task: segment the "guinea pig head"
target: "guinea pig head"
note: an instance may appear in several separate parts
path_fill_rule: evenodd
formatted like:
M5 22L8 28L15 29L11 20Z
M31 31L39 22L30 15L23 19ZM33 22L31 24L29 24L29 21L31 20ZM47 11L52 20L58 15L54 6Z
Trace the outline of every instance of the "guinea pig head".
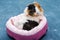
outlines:
M35 3L30 4L25 8L24 12L25 12L27 16L31 16L34 17L40 15L44 14L43 13L43 10L39 4L40 3L35 2Z

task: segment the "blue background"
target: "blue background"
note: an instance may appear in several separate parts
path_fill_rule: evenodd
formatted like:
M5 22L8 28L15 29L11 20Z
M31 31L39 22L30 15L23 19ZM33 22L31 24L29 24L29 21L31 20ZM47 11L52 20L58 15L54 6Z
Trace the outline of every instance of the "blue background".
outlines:
M44 13L48 21L48 30L46 36L41 40L60 40L60 0L37 0L37 3L38 1L44 10ZM9 38L6 33L6 25L5 25L8 19L11 17L19 14L22 13L27 4L32 3L34 1L32 0L0 0L0 40L13 40Z

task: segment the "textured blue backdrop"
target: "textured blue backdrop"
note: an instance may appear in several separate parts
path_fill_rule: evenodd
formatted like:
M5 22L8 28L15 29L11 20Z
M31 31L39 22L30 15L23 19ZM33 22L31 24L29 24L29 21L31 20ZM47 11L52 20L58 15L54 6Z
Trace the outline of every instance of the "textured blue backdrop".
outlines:
M60 0L37 0L37 2L39 2L42 7L43 7L45 16L47 17L48 23L48 30L47 35L41 40L60 40ZM28 3L32 3L34 1L32 0L0 0L0 40L13 40L9 38L6 33L6 26L5 25L7 20L11 17L19 14L23 12L24 9Z

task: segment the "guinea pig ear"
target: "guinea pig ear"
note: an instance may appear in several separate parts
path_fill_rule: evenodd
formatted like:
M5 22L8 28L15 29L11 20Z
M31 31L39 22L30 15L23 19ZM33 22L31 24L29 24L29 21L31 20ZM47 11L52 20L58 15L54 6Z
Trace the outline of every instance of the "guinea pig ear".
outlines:
M27 17L28 15L28 7L26 7L24 11L24 13Z
M34 5L41 11L39 12L43 12L43 10L39 3L35 2L34 1Z
M24 11L24 13L27 13L28 7L26 7Z
M40 5L39 3L35 2L34 3L34 4L40 12L41 15L43 15L44 10L43 9Z

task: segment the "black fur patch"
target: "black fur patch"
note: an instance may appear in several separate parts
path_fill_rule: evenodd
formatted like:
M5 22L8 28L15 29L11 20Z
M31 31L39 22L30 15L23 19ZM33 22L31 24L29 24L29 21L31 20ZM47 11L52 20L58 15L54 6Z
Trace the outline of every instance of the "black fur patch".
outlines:
M38 26L38 23L36 21L28 20L28 22L24 23L23 28L24 30L28 30L28 31L37 26Z
M33 16L34 14L34 12L36 12L34 4L30 4L29 6L28 4L29 15Z

